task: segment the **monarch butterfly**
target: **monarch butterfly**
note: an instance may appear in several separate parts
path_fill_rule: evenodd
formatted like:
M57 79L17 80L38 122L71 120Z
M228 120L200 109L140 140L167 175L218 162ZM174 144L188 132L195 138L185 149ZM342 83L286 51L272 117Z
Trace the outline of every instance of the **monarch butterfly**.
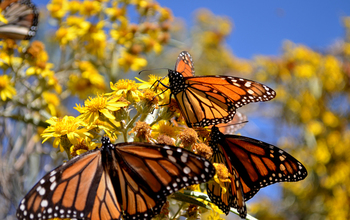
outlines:
M116 219L121 219L122 215L124 219L149 219L158 214L166 200L166 196L187 186L208 181L215 173L215 168L206 160L186 150L172 146L158 145L147 143L123 143L114 145L105 136L102 140L102 147L88 152L76 157L53 170L42 178L30 191L20 203L17 212L18 219L32 219L73 218L99 220Z
M229 76L194 76L194 68L191 56L187 51L181 52L176 61L175 70L168 70L168 74L170 86L164 86L171 90L171 95L174 96L185 119L188 127L203 127L211 125L215 125L221 123L226 123L232 120L236 112L236 108L242 107L244 105L253 102L267 101L273 99L275 96L275 91L265 85L249 80L237 77Z
M211 132L210 146L212 147L214 152L211 161L213 163L223 163L231 174L231 183L223 183L228 190L225 194L220 186L215 182L208 183L207 188L208 195L213 202L227 215L231 207L236 208L242 218L245 218L247 213L245 202L254 196L258 192L260 188L270 185L277 182L294 182L304 179L307 175L307 170L301 163L288 153L279 148L264 142L243 136L231 135L225 135L220 132L218 128L214 126Z
M0 6L2 13L7 21L7 23L0 22L0 38L8 38L18 40L28 40L34 36L35 36L37 30L38 20L39 13L35 5L29 0L0 0Z

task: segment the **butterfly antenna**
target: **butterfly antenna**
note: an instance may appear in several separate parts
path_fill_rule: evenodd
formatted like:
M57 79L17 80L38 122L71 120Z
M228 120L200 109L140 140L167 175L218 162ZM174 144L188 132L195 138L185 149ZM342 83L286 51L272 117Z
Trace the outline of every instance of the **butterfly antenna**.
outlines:
M219 126L222 127L227 127L231 126L238 125L250 122L246 120L247 121L238 122L240 123L231 124L227 124L223 126Z
M141 72L150 71L161 70L165 70L163 69L170 70L167 68L158 68L154 69L148 69L140 71L139 74L143 73Z

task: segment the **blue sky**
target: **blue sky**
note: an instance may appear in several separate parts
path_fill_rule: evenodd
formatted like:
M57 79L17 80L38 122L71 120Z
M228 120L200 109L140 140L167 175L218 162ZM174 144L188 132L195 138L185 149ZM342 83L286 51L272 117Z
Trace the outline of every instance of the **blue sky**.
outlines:
M283 41L288 40L306 45L314 49L323 50L333 43L338 39L342 39L345 33L342 24L341 18L344 16L350 16L350 0L310 0L306 1L298 0L289 1L283 0L270 0L266 1L256 0L215 0L195 0L191 1L187 0L159 0L160 5L170 8L175 16L183 18L188 26L192 24L195 11L200 8L207 8L217 15L223 15L231 18L234 24L234 30L228 40L228 43L235 55L241 58L251 58L255 55L261 54L266 55L279 55ZM50 0L31 0L36 4L42 6L47 4Z
M341 18L344 16L350 16L350 0L336 0L332 1L320 0L310 0L306 1L296 0L291 1L275 0L264 1L252 0L218 0L214 1L210 0L195 1L179 0L174 1L160 0L159 3L163 6L169 7L173 12L176 17L181 17L186 20L189 26L193 20L194 11L199 8L207 8L217 15L224 15L230 17L234 24L234 29L233 34L229 37L228 42L235 55L241 58L250 58L255 55L259 54L270 55L276 55L280 53L281 47L284 40L290 40L296 43L304 44L315 49L322 50L326 48L337 40L343 38L345 33L342 24Z

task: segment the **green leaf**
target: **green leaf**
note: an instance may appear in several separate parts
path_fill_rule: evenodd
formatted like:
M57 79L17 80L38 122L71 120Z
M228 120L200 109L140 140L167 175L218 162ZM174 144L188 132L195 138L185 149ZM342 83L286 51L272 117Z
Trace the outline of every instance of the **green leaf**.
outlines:
M172 194L171 198L176 200L192 204L212 210L211 209L211 207L207 205L203 202L198 200L192 196L190 195L179 192L176 192Z

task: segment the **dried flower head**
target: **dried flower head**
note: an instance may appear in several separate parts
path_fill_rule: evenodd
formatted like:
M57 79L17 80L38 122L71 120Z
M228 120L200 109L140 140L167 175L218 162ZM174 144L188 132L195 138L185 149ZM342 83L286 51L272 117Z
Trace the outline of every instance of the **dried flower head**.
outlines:
M187 128L179 134L179 138L181 141L184 147L189 147L196 143L197 139L198 141L198 136L195 130L191 128Z
M202 156L207 159L210 159L213 153L213 152L212 148L207 145L203 143L196 143L193 147L194 152L199 155Z
M172 145L172 146L175 145L175 140L172 138L166 135L162 134L160 134L157 139L157 143L159 144Z
M141 142L149 142L151 133L151 127L145 122L137 121L135 127L127 134L131 135L129 134L135 133L135 137L134 141Z

